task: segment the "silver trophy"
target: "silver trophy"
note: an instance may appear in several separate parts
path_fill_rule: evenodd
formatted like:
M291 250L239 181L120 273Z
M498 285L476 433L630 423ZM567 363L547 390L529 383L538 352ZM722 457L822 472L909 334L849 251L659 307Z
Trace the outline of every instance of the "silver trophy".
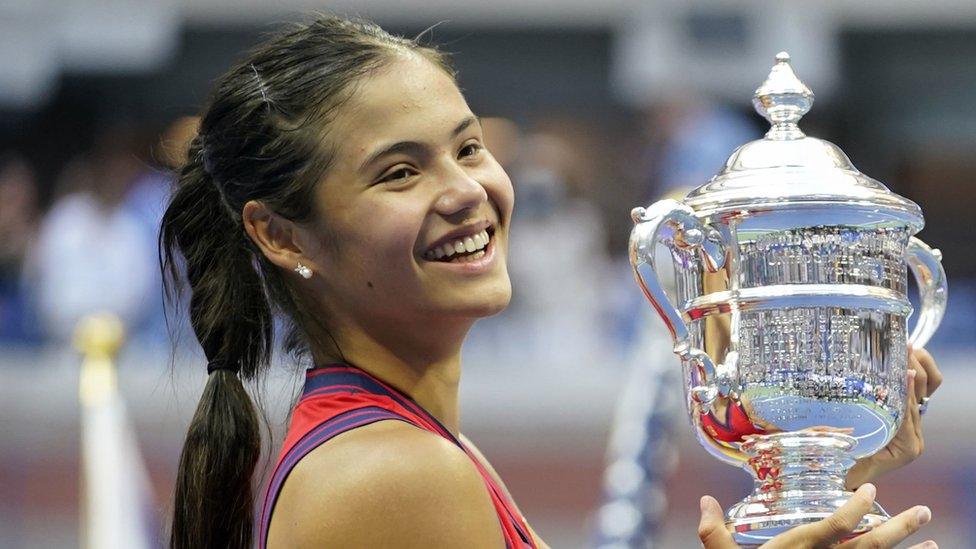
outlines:
M920 207L858 171L838 146L803 134L797 123L813 104L813 93L795 76L786 52L780 53L766 81L755 93L753 105L773 125L765 137L736 149L721 172L681 201L663 200L631 212L635 223L630 240L630 258L638 284L674 336L674 352L681 360L689 413L700 443L718 459L743 467L755 477L755 491L727 511L727 525L740 545L755 546L792 527L822 519L835 511L853 494L845 489L845 475L855 460L874 454L889 442L901 424L906 408L908 346L923 347L942 320L948 290L940 253L913 236L924 226ZM662 288L654 251L661 243L669 250L675 272L674 299ZM910 336L906 321L914 310L908 298L907 270L915 274L922 310ZM890 517L877 503L854 532L866 532Z

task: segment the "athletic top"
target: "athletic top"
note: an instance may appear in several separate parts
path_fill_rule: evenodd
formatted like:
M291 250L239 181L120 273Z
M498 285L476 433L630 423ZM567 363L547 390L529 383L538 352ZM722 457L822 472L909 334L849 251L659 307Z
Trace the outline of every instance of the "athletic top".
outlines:
M464 451L476 466L484 481L499 519L507 549L535 548L524 519L510 500L471 451L435 418L408 396L360 369L346 364L333 364L308 370L302 395L293 412L289 429L266 492L262 508L258 538L260 549L266 548L271 516L281 489L287 477L298 462L317 447L337 435L357 427L384 420L396 420L403 421L447 439Z

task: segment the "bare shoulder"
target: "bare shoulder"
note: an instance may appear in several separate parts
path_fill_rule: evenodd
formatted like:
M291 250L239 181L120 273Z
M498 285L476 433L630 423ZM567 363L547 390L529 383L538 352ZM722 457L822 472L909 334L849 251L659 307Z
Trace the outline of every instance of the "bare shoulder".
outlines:
M463 451L443 438L400 421L380 421L342 434L315 449L298 463L286 480L276 504L270 529L268 547L329 547L334 546L499 548L505 545L496 513L479 472Z

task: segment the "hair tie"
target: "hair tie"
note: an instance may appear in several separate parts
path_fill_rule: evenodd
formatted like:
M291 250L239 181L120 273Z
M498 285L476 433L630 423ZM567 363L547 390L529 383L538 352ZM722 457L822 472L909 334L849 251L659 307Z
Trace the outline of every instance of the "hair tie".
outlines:
M216 358L212 359L208 362L207 369L208 375L212 374L214 371L221 370L226 370L232 372L236 374L238 370L236 366L229 363L223 358Z

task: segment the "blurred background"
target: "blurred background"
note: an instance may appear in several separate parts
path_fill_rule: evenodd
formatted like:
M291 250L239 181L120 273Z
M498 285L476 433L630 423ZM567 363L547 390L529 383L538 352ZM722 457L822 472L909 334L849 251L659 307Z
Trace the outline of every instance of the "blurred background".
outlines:
M390 31L423 39L453 53L464 91L475 112L484 117L489 146L512 176L517 195L510 265L516 293L509 311L478 324L467 343L462 391L464 430L493 462L536 530L554 547L590 547L641 522L604 503L626 489L627 479L605 473L612 420L636 367L649 372L678 370L665 333L631 278L626 256L630 208L705 183L737 146L762 136L766 123L751 110L750 99L781 49L790 52L797 75L816 93L816 103L801 125L807 133L839 144L859 169L921 205L927 224L920 237L943 251L951 288L947 316L929 347L947 377L925 418L926 453L910 466L879 480L879 500L892 512L923 502L935 511L927 533L944 547L976 547L976 430L969 386L976 385L970 358L976 349L976 248L970 231L976 196L976 4L968 0L692 1L666 0L493 0L341 0L336 2L237 0L52 0L0 4L0 496L0 547L75 547L81 542L79 359L70 336L83 314L111 310L123 320L129 337L118 359L119 385L152 486L152 513L165 525L182 437L204 383L205 367L192 335L177 324L175 351L164 321L155 240L171 179L212 81L265 33L316 9L372 18ZM682 413L665 413L632 440L652 432L654 473L638 483L657 547L697 547L698 497L710 492L728 507L750 489L748 474L713 460L695 441ZM261 393L277 449L298 378L292 366L283 361Z

